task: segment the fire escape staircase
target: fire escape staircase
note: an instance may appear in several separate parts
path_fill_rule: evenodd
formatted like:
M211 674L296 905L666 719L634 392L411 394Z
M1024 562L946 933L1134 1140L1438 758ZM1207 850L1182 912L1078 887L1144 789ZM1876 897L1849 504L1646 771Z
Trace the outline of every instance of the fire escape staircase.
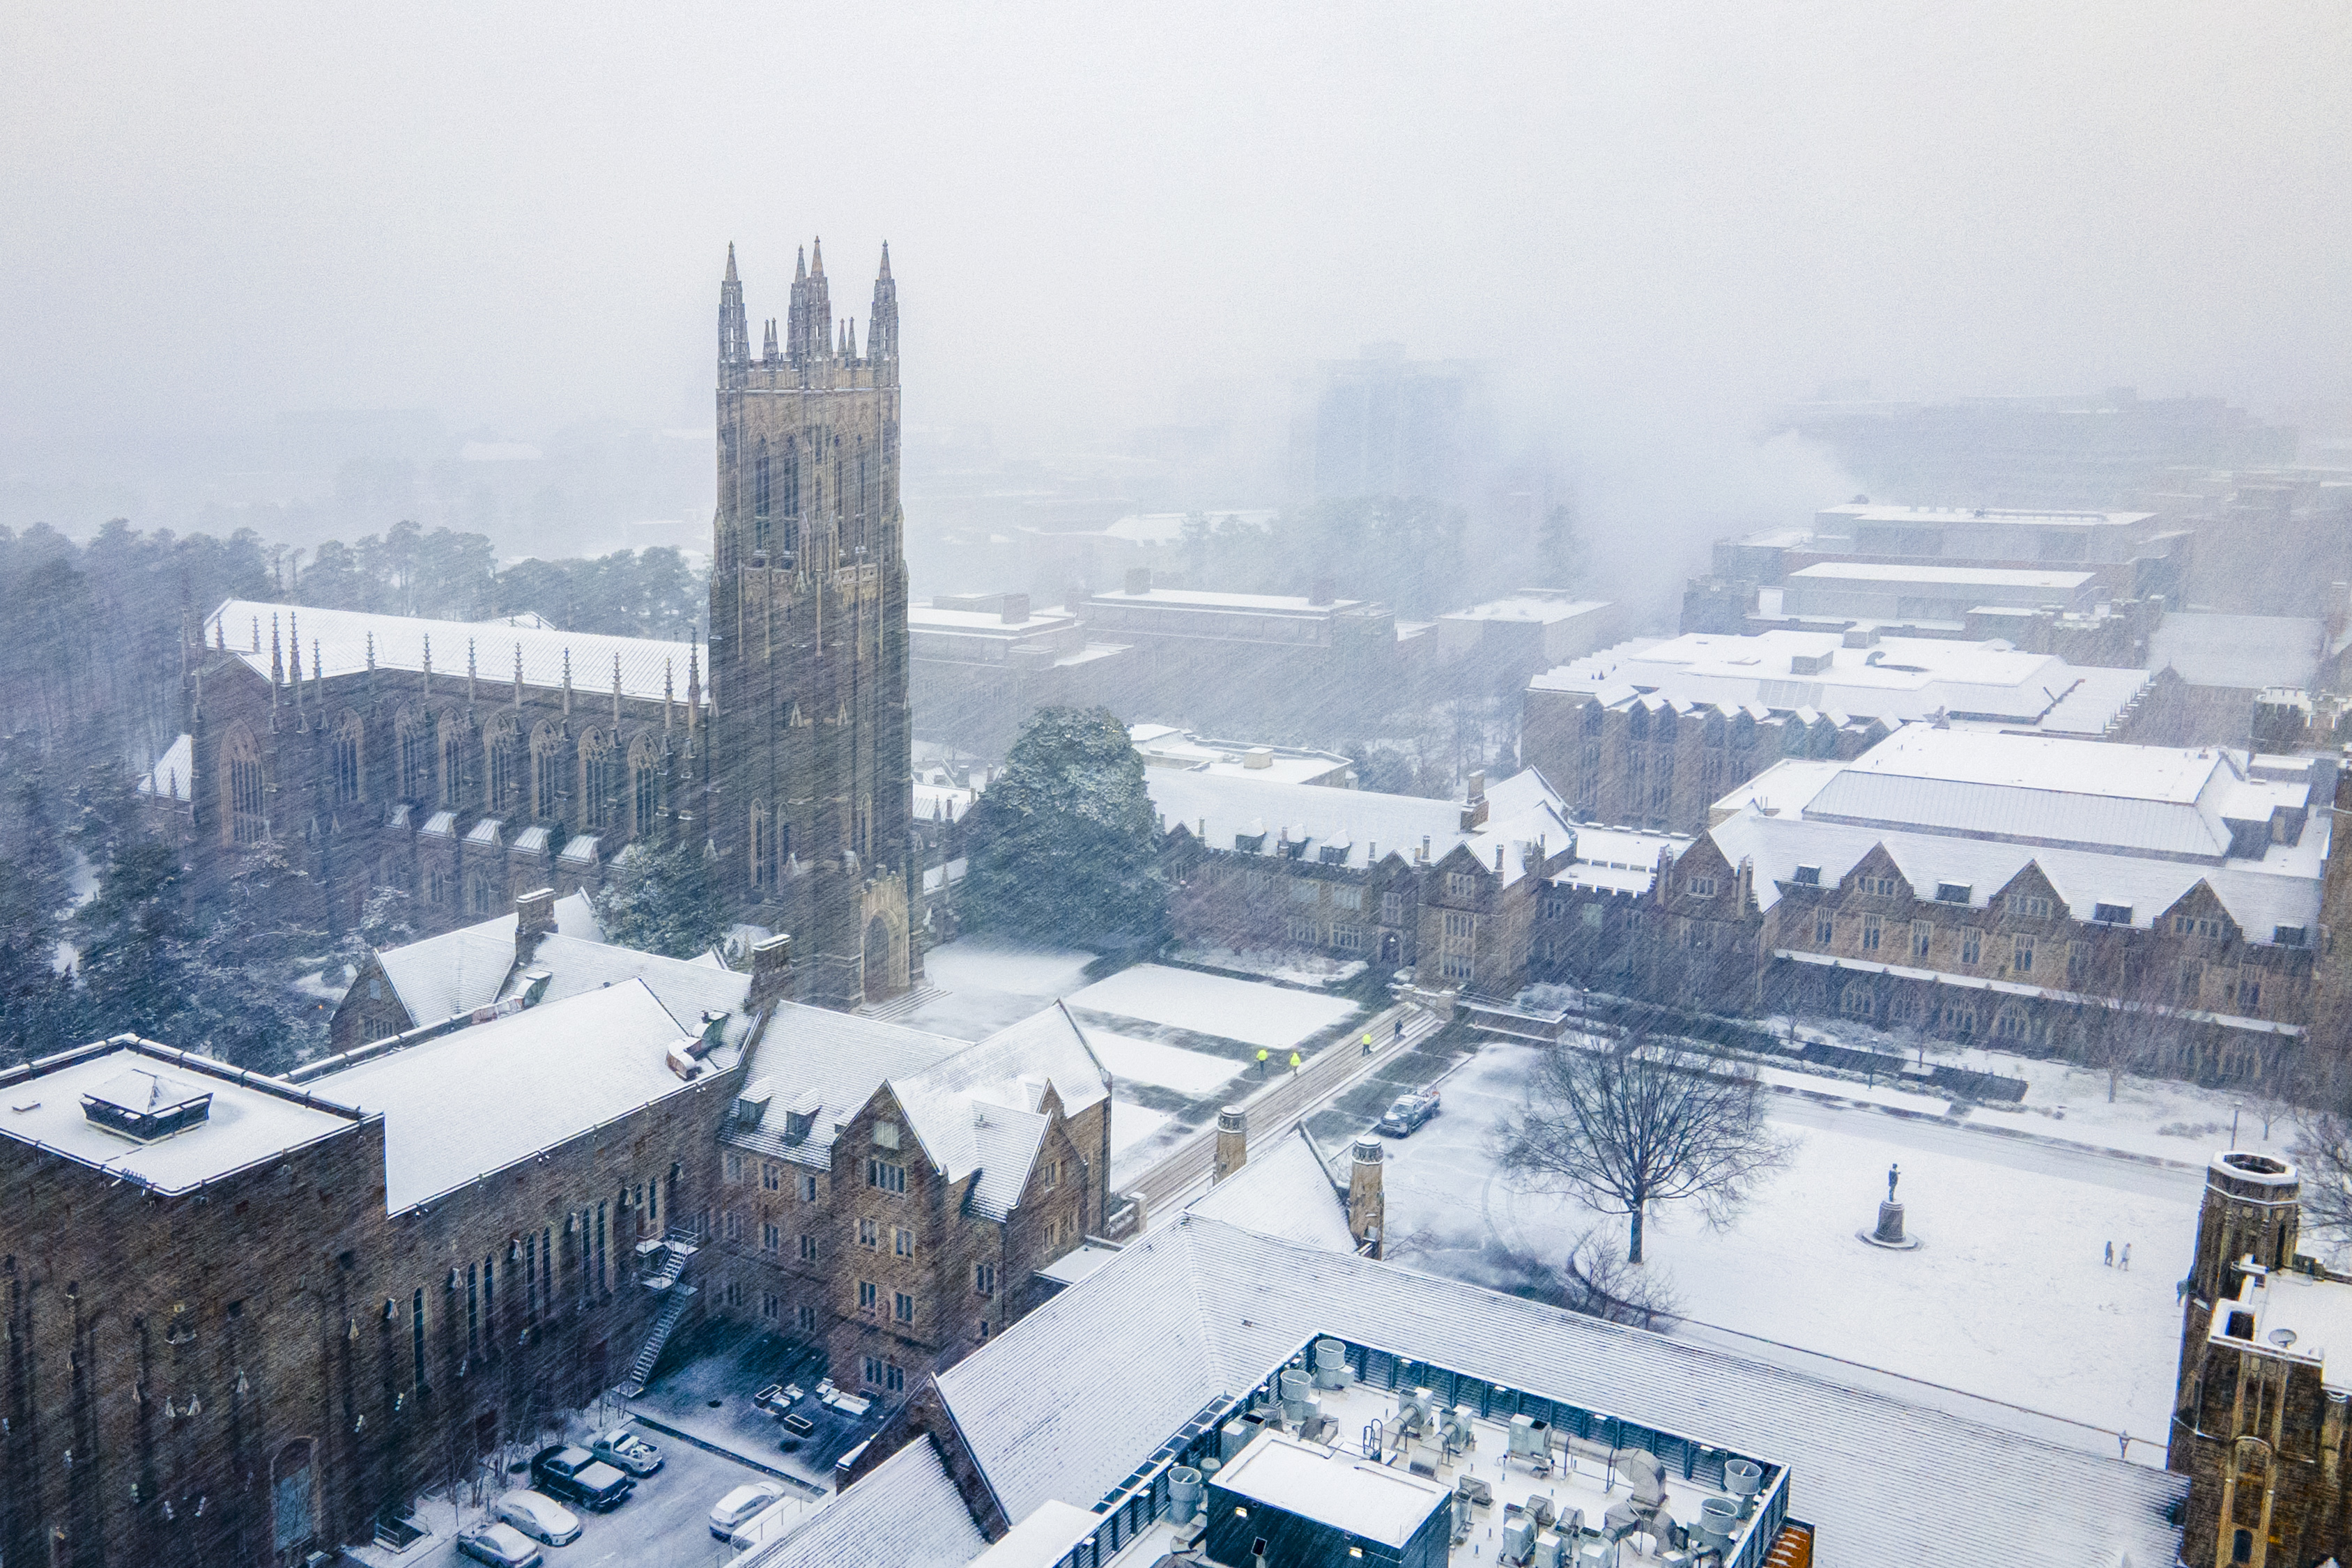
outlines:
M640 1245L640 1261L648 1268L641 1281L646 1289L665 1293L667 1300L619 1390L624 1397L635 1398L643 1394L667 1343L690 1306L698 1289L679 1282L686 1265L698 1249L698 1237L685 1230L672 1230L659 1241Z

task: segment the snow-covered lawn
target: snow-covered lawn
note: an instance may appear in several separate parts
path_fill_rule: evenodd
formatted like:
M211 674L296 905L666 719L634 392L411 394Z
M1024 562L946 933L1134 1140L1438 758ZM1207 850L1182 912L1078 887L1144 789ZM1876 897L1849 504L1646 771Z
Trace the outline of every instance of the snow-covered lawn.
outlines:
M1114 1156L1150 1137L1170 1122L1171 1116L1116 1097L1112 1100L1110 1147Z
M1066 998L1073 1005L1276 1049L1288 1049L1315 1033L1347 1019L1358 1010L1354 1003L1268 985L1146 963L1122 971Z
M1835 1111L1836 1130L1787 1128L1801 1141L1790 1169L1772 1180L1730 1230L1714 1233L1683 1206L1665 1205L1648 1226L1649 1267L1668 1276L1688 1318L2160 1441L2168 1417L2179 1323L2173 1283L2187 1272L2196 1226L2197 1177L2067 1151L2037 1151L1955 1127L1923 1148L1911 1124ZM1500 1117L1517 1110L1532 1047L1493 1044L1444 1084L1445 1112L1414 1137L1391 1143L1385 1181L1390 1230L1414 1264L1475 1278L1492 1270L1486 1250L1498 1243L1556 1263L1577 1235L1597 1222L1622 1237L1624 1218L1597 1216L1569 1200L1517 1194L1496 1174L1489 1133ZM1916 1252L1887 1253L1863 1245L1853 1234L1874 1223L1889 1163L1900 1161L1908 1230L1926 1243ZM2106 1242L2132 1245L2130 1272L2102 1264ZM2206 1145L2171 1139L2189 1158L2202 1158Z
M1087 1041L1117 1081L1157 1085L1193 1097L1212 1093L1244 1068L1242 1061L1097 1030L1087 1030Z
M1177 957L1211 966L1304 984L1325 986L1343 984L1369 967L1364 960L1341 961L1307 950L1292 948L1234 950L1226 947L1185 945L1174 950Z

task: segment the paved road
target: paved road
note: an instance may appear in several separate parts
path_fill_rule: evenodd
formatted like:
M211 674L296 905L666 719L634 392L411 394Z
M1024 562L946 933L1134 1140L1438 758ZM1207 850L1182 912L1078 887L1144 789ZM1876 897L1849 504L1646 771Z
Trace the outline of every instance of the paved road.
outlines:
M2201 1171L2173 1169L2083 1145L2065 1145L2006 1135L1990 1126L1895 1116L1870 1107L1824 1103L1794 1094L1778 1094L1769 1113L1773 1121L1789 1125L1864 1134L1871 1138L2024 1171L2099 1184L2140 1194L2194 1199L2204 1180Z
M1416 1007L1393 1007L1358 1026L1348 1037L1325 1047L1295 1072L1283 1071L1260 1086L1250 1074L1236 1081L1255 1089L1241 1103L1248 1115L1248 1135L1253 1146L1262 1147L1336 1098L1349 1095L1378 1097L1382 1106L1403 1088L1427 1079L1412 1067L1419 1048L1444 1026L1435 1016ZM1177 1145L1124 1190L1143 1194L1148 1217L1156 1224L1208 1180L1214 1161L1215 1130L1213 1123ZM1370 1058L1364 1057L1355 1041L1364 1031L1371 1034L1377 1048ZM1394 1024L1401 1015L1407 1025L1401 1043L1396 1039ZM1372 1118L1358 1117L1350 1135ZM1392 1080L1382 1076L1393 1070L1398 1076ZM1391 1080L1402 1087L1384 1088Z

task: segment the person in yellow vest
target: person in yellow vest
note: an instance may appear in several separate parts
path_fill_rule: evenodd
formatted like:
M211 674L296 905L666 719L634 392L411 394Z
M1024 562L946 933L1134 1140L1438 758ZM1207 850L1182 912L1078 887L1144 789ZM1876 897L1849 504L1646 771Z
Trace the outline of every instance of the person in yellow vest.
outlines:
M1368 1031L1361 1036L1361 1055L1367 1058L1373 1054L1372 1038L1371 1034Z
M1259 1074L1262 1079L1265 1076L1266 1067L1269 1058L1269 1053L1268 1049L1262 1047L1256 1052L1256 1061Z
M1301 1055L1295 1050L1290 1054L1289 1064L1290 1069L1295 1077L1298 1071L1302 1061Z

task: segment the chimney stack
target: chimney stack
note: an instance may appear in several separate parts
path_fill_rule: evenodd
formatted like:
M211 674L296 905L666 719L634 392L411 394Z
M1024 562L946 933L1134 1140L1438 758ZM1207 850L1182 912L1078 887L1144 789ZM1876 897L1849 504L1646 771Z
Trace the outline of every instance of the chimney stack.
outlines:
M1007 594L1003 596L1000 610L1001 625L1019 625L1026 622L1031 616L1031 597L1025 594Z
M1310 605L1323 606L1332 605L1335 601L1335 592L1333 580L1328 576L1317 576L1311 581L1308 600Z
M755 1012L793 997L793 983L789 935L778 934L751 947L752 974L746 1005Z
M1125 592L1131 595L1149 595L1152 590L1152 575L1150 567L1134 567L1127 570L1125 575Z
M516 962L519 966L532 962L541 940L556 931L554 907L556 896L552 889L542 889L519 894L516 899Z
M1348 1222L1360 1253L1374 1258L1381 1258L1384 1228L1383 1149L1379 1137L1367 1133L1354 1142L1348 1195Z
M1218 1121L1213 1181L1220 1182L1241 1168L1245 1163L1247 1155L1246 1119L1244 1110L1237 1106L1228 1106L1220 1110Z

